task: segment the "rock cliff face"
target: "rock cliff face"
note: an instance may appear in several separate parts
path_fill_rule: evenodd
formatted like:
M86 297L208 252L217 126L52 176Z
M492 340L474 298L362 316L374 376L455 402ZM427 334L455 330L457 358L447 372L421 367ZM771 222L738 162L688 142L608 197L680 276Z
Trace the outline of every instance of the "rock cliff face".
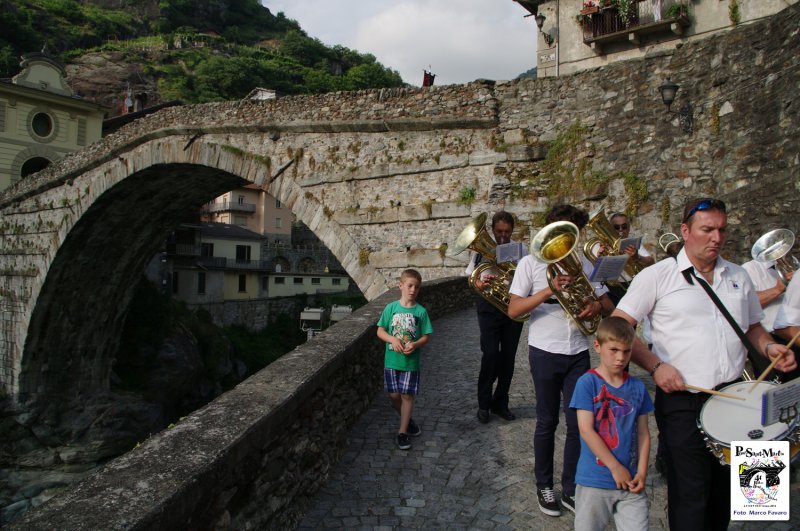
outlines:
M0 433L4 434L0 447L0 526L11 521L22 512L45 501L73 482L87 475L100 464L128 451L152 435L164 429L171 422L204 405L223 392L223 380L241 381L247 369L242 362L234 358L232 346L212 359L204 355L196 337L185 327L181 327L167 338L161 348L154 352L142 351L137 357L136 376L141 384L136 392L123 390L113 385L111 390L73 398L74 406L58 409L43 407L34 411L17 411L1 408L8 415L0 417Z
M108 107L107 119L122 114L123 105L129 89L133 95L143 93L147 95L146 106L152 106L162 102L155 77L145 73L141 60L136 61L131 54L120 52L98 52L87 54L79 57L66 66L67 80L76 94L89 101ZM158 52L147 53L148 60L158 61Z

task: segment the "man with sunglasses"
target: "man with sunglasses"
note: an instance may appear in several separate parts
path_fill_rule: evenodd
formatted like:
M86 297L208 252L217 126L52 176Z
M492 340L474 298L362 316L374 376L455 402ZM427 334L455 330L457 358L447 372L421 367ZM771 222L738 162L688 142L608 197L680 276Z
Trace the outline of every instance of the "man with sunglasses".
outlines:
M637 248L629 244L626 249L621 249L622 253L627 254L630 261L636 262L642 268L652 265L655 261L653 256L641 245ZM610 223L617 232L621 239L627 238L630 233L630 221L627 215L621 212L615 212L609 219ZM616 306L627 290L627 286L632 279L623 271L621 278L623 285L611 285L608 287L609 291L609 297ZM601 246L600 252L603 251Z
M746 361L746 347L700 282L707 283L759 353L768 358L782 357L775 367L788 372L796 367L794 354L783 345L775 343L760 323L763 314L752 282L743 268L719 256L727 235L726 204L716 199L704 198L690 201L685 207L681 228L684 247L674 259L665 259L637 274L613 315L619 315L634 325L646 317L651 318L652 350L638 340L634 343L632 360L650 373L657 385L655 403L657 424L666 444L669 523L672 530L727 530L730 516L730 471L708 450L696 421L708 394L687 391L687 385L711 389L724 387L740 378Z

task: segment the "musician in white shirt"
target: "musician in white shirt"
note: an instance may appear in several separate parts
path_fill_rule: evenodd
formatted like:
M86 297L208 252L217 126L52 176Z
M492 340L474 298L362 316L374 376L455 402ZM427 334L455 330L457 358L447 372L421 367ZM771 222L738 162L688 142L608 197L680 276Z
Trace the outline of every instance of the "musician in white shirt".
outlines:
M719 256L727 234L726 206L722 201L707 198L694 200L685 206L681 234L686 244L675 259L665 259L637 274L614 313L635 324L648 315L651 321L653 346L652 352L638 340L634 344L632 360L650 372L656 384L656 420L667 445L668 479L668 508L670 527L673 531L727 529L730 516L730 473L706 447L702 434L696 424L699 412L709 395L687 391L687 384L710 389L725 385L741 377L746 358L746 349L732 327L700 284L701 279L708 284L758 351L766 357L784 356L775 366L784 372L796 367L794 356L785 346L774 342L760 323L763 313L751 281L745 270Z
M574 512L575 476L580 450L580 440L576 411L568 407L578 378L590 368L589 347L588 339L560 305L547 280L547 264L528 254L518 264L510 290L509 316L514 317L530 312L528 344L530 369L535 389L537 418L534 439L534 465L539 507L543 513L552 516L560 516L561 510L555 496L553 467L555 444L555 431L559 421L559 410L563 402L567 429L561 480L561 504ZM546 222L570 221L582 229L588 221L588 214L570 205L559 205L550 210ZM592 318L603 310L608 314L613 308L604 288L597 282L593 286L599 299L588 301L577 318L583 320ZM559 291L565 290L573 279L570 275L557 275L554 279L554 288ZM592 270L592 265L581 253L580 258L587 276Z

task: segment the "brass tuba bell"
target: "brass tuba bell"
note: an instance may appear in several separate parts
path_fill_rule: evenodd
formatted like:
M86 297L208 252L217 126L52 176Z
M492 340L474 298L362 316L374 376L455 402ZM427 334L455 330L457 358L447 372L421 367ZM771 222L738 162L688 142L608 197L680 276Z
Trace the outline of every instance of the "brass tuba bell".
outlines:
M468 278L469 286L496 308L507 315L510 298L509 290L516 267L514 263L496 263L496 244L486 228L487 213L482 213L466 226L455 241L453 248L455 254L459 254L467 248L480 254L486 262L478 264ZM483 290L477 289L475 282L486 270L494 270L498 273L495 278L488 280L489 287ZM518 322L525 322L530 314L524 314L512 319Z
M754 244L751 250L751 255L753 259L759 262L764 262L775 261L775 267L784 283L788 283L787 277L789 273L794 272L800 265L795 257L789 254L794 244L795 236L793 232L788 229L780 228L768 232L761 236Z
M606 216L605 212L602 208L592 214L586 226L594 231L596 236L586 241L583 248L584 255L592 264L596 264L598 256L611 256L623 254L620 248L621 239L616 231ZM624 270L631 279L643 269L636 261L629 259L624 266ZM601 244L605 247L602 252L595 255L593 249L597 244Z
M591 300L598 300L594 288L583 271L583 265L575 250L578 243L579 230L576 225L568 221L557 221L546 226L537 233L531 242L530 253L540 261L548 264L547 273L548 284L564 310L573 320L584 335L590 335L596 332L601 317L599 314L588 320L579 319L578 315L582 312L587 302ZM574 278L566 288L560 291L556 290L553 279L560 274L568 275Z

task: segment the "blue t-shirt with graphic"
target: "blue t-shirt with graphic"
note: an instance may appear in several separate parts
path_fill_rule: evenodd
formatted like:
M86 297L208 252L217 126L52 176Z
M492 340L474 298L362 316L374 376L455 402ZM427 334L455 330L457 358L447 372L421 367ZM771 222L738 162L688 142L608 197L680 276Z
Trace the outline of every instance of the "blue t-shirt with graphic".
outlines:
M636 475L638 462L637 418L654 410L654 406L644 384L638 379L626 374L622 385L617 388L605 381L593 368L578 379L570 405L571 409L592 411L594 415L594 428L620 463L627 467L632 477ZM581 437L581 450L576 473L576 484L591 487L616 490L616 484L610 471L593 453Z
M426 309L418 304L408 308L401 305L399 301L393 301L386 306L376 326L384 328L391 335L397 337L404 343L415 341L425 335L432 333L433 329ZM408 355L394 351L387 341L385 349L384 367L404 371L419 371L419 363L420 347Z

